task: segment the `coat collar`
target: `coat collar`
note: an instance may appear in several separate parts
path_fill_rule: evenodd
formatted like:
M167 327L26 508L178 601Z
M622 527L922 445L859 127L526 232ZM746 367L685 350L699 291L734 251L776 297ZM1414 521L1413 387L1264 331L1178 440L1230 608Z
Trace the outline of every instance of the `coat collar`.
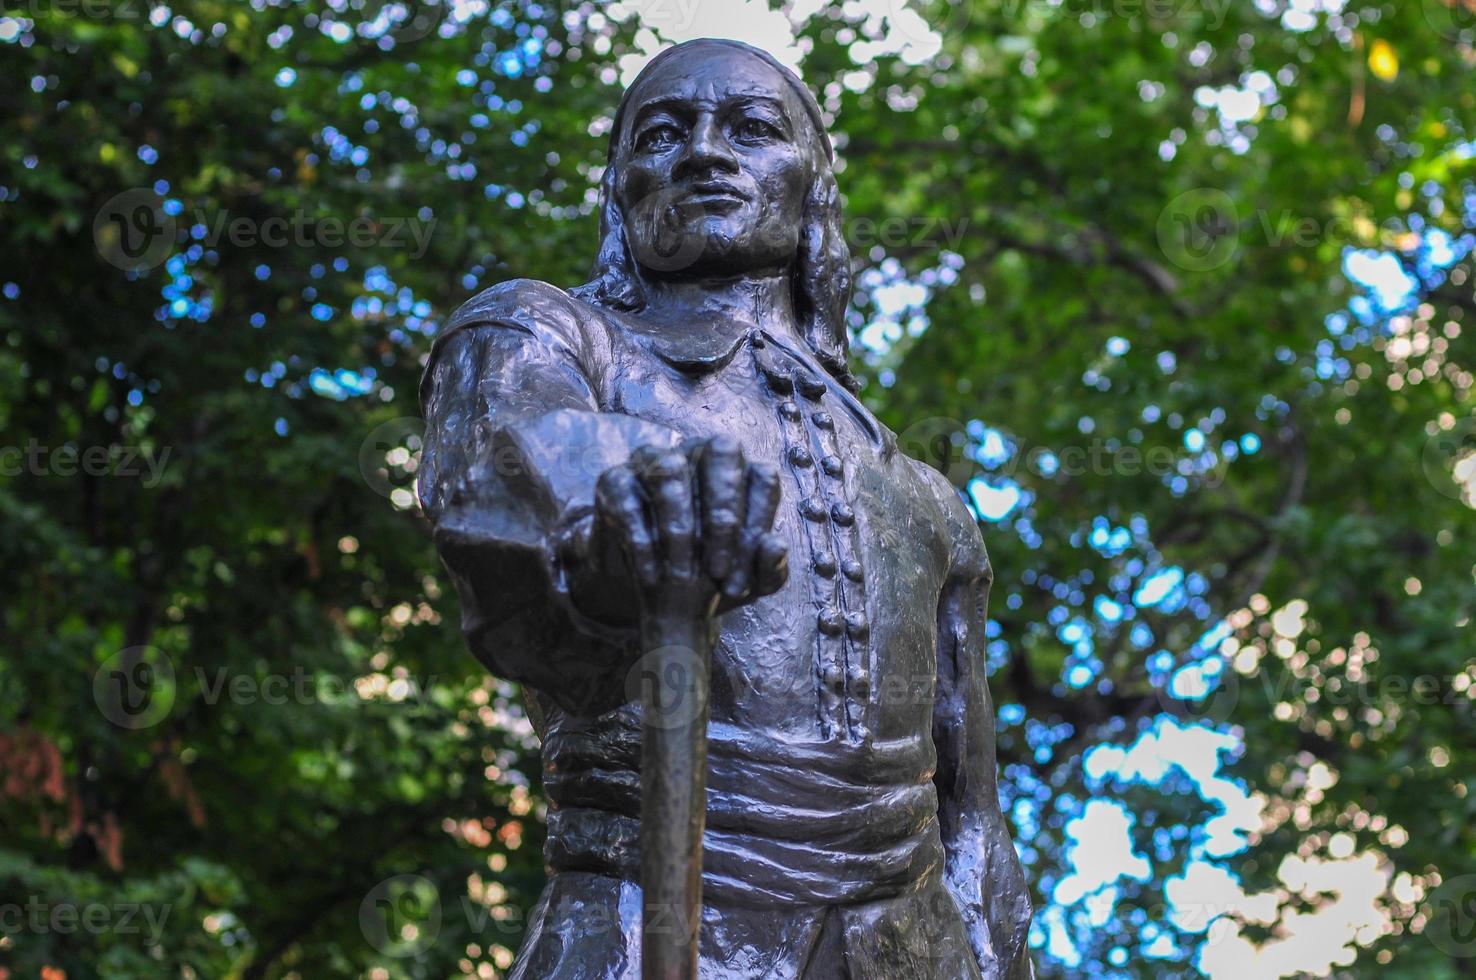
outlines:
M747 336L745 329L704 324L677 324L655 323L635 315L625 314L619 316L619 324L638 339L643 346L671 365L687 373L702 374L714 372L730 363L738 349L745 343Z
M753 351L758 369L767 375L775 373L821 387L826 395L837 400L865 431L874 445L889 455L896 449L895 439L857 398L834 380L812 355L802 350L789 339L763 329L749 329L722 321L703 323L661 323L634 314L602 312L620 329L635 337L640 345L670 365L690 375L698 376L714 373L728 366L740 348L747 347Z

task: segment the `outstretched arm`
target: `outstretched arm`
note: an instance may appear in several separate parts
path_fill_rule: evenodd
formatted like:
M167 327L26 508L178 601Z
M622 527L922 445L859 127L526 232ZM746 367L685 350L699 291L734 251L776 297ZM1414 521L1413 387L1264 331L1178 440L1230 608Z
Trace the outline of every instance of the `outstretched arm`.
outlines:
M963 914L973 948L985 980L1020 980L1034 976L1025 945L1031 911L1030 899L1022 871L998 803L994 707L987 684L984 649L987 600L993 574L976 523L955 490L940 474L929 472L947 516L953 543L953 562L938 609L937 682L932 733L939 757L935 780L938 793L940 826L946 855L946 884Z
M634 622L610 611L622 608L618 582L583 591L570 571L570 555L589 536L597 478L641 446L674 447L679 436L668 428L623 415L599 412L587 365L591 360L585 326L568 296L544 284L516 280L483 293L455 314L433 351L421 392L427 431L418 482L422 506L435 528L435 542L462 599L464 633L471 651L495 674L536 687L566 709L582 712L614 707L624 699L623 669L634 641Z
M683 442L676 430L627 415L600 410L592 368L613 363L601 324L584 322L591 312L560 291L543 283L514 281L485 292L457 312L433 350L421 394L427 429L419 482L422 505L435 528L435 542L463 601L463 630L472 652L493 672L536 688L565 709L588 715L615 707L627 700L626 674L637 657L642 621L699 593L727 609L779 588L784 576L784 545L770 530L778 493L777 475L768 467L746 464L736 441L721 437Z

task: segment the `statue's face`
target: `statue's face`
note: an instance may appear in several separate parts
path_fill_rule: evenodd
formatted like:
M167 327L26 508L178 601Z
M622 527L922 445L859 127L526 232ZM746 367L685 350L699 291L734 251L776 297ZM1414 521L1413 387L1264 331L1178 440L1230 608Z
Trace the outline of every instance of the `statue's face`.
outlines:
M648 273L678 278L783 271L793 260L798 247L805 195L813 177L812 130L803 104L773 67L742 51L708 46L674 54L630 93L618 157L617 200L624 215L627 238L637 260Z

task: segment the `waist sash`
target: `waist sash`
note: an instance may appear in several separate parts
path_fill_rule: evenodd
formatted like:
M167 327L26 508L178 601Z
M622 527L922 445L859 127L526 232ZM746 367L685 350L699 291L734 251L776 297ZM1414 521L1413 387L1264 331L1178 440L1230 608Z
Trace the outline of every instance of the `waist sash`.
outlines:
M763 907L839 905L890 898L919 889L942 867L943 852L937 820L937 796L932 780L935 758L930 742L920 737L866 744L789 742L716 722L709 727L707 816L704 838L704 899L717 903ZM546 859L553 870L593 871L639 881L639 723L621 713L584 729L550 732L544 747L545 784L551 805Z

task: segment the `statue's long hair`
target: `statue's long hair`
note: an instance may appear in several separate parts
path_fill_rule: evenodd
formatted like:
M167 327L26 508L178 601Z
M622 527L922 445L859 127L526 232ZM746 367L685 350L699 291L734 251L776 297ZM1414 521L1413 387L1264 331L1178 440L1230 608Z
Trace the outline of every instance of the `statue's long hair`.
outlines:
M739 50L765 61L785 79L806 109L815 138L810 141L814 179L806 194L800 235L793 273L795 315L805 341L821 364L849 390L855 391L859 386L848 365L849 346L845 315L851 288L850 253L844 238L838 189L833 172L833 152L818 104L812 94L790 70L764 51L736 41L700 38L663 51L641 71L622 99L615 116L601 189L601 241L591 280L572 291L585 301L624 312L640 312L646 305L645 288L625 234L624 217L617 200L618 167L624 119L630 95L643 79L674 53L698 45L718 45Z

